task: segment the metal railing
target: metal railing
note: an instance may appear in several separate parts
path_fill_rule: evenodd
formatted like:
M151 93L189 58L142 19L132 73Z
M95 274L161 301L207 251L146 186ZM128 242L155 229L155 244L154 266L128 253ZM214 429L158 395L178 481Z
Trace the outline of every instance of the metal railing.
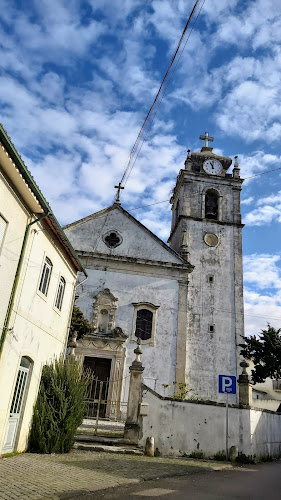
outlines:
M122 380L111 380L107 378L106 380L101 380L93 373L87 373L89 382L85 400L86 410L85 418L95 421L95 432L97 433L100 420L104 419L115 422L125 422L127 410L127 402L121 400Z

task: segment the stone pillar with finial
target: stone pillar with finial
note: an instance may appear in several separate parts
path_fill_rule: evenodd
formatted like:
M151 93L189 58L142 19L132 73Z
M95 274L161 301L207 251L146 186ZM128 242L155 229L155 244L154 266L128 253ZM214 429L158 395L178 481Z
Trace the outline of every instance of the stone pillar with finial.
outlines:
M240 170L238 160L238 155L237 155L234 157L235 159L233 170L233 177L236 178L240 178Z
M239 390L239 405L248 406L248 407L252 405L252 388L250 384L249 376L246 370L249 366L249 362L243 361L239 364L242 368L242 372L239 376L238 378Z
M191 170L192 162L191 156L190 152L191 153L190 149L187 150L187 155L186 159L184 163L185 167L185 169L190 171Z
M144 368L141 361L140 356L142 353L140 345L141 345L141 340L139 337L137 341L137 346L134 352L136 357L132 364L129 368L130 372L130 380L128 400L127 413L127 417L124 430L124 438L134 444L138 444L140 426L139 421L140 410L141 400L141 381L142 375Z

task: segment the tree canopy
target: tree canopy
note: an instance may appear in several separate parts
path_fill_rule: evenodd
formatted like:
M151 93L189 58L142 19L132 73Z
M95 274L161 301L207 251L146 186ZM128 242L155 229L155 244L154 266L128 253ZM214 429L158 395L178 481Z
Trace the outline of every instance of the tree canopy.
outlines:
M77 340L81 338L85 335L91 332L91 326L89 322L84 316L81 310L76 306L74 306L72 314L71 324L70 328L69 337L72 338L74 334L75 330L77 333Z
M253 336L245 337L243 344L238 344L242 348L240 352L245 359L252 360L254 364L254 370L252 370L252 379L253 383L264 382L267 377L274 379L281 379L281 328L276 329L269 324L267 328L262 330L258 337Z

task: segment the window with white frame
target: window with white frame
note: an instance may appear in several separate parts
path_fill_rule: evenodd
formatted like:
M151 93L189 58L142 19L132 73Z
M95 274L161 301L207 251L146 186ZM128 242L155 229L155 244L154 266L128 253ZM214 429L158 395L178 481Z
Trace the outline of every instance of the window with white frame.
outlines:
M156 325L156 313L159 306L155 306L154 304L144 302L142 303L133 303L134 307L134 311L133 330L132 334L133 338L140 338L144 344L149 344L153 345L154 341Z
M61 311L64 294L66 282L64 278L64 277L61 276L59 282L56 299L55 302L55 306L59 311L60 309Z
M1 250L4 239L7 226L7 222L0 214L0 250Z
M47 256L44 263L39 286L39 291L46 296L48 292L50 280L52 272L53 265L51 261Z

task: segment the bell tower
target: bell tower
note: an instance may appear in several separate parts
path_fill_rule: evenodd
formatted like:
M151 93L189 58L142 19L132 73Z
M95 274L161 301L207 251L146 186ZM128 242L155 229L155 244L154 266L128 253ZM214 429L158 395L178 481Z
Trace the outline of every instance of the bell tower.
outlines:
M243 181L240 176L237 156L232 171L228 172L232 162L231 158L214 154L209 144L213 139L207 132L199 138L205 141L200 152L188 153L185 163L185 168L180 171L171 200L172 208L172 225L169 240L170 246L195 267L189 278L186 338L182 347L187 353L180 359L186 359L185 364L177 367L178 382L185 381L202 399L225 400L225 395L218 395L218 375L236 375L240 360L238 344L242 341L241 337L244 333L244 324L242 258L242 229L240 207L240 194ZM237 398L231 395L230 400L234 404Z

